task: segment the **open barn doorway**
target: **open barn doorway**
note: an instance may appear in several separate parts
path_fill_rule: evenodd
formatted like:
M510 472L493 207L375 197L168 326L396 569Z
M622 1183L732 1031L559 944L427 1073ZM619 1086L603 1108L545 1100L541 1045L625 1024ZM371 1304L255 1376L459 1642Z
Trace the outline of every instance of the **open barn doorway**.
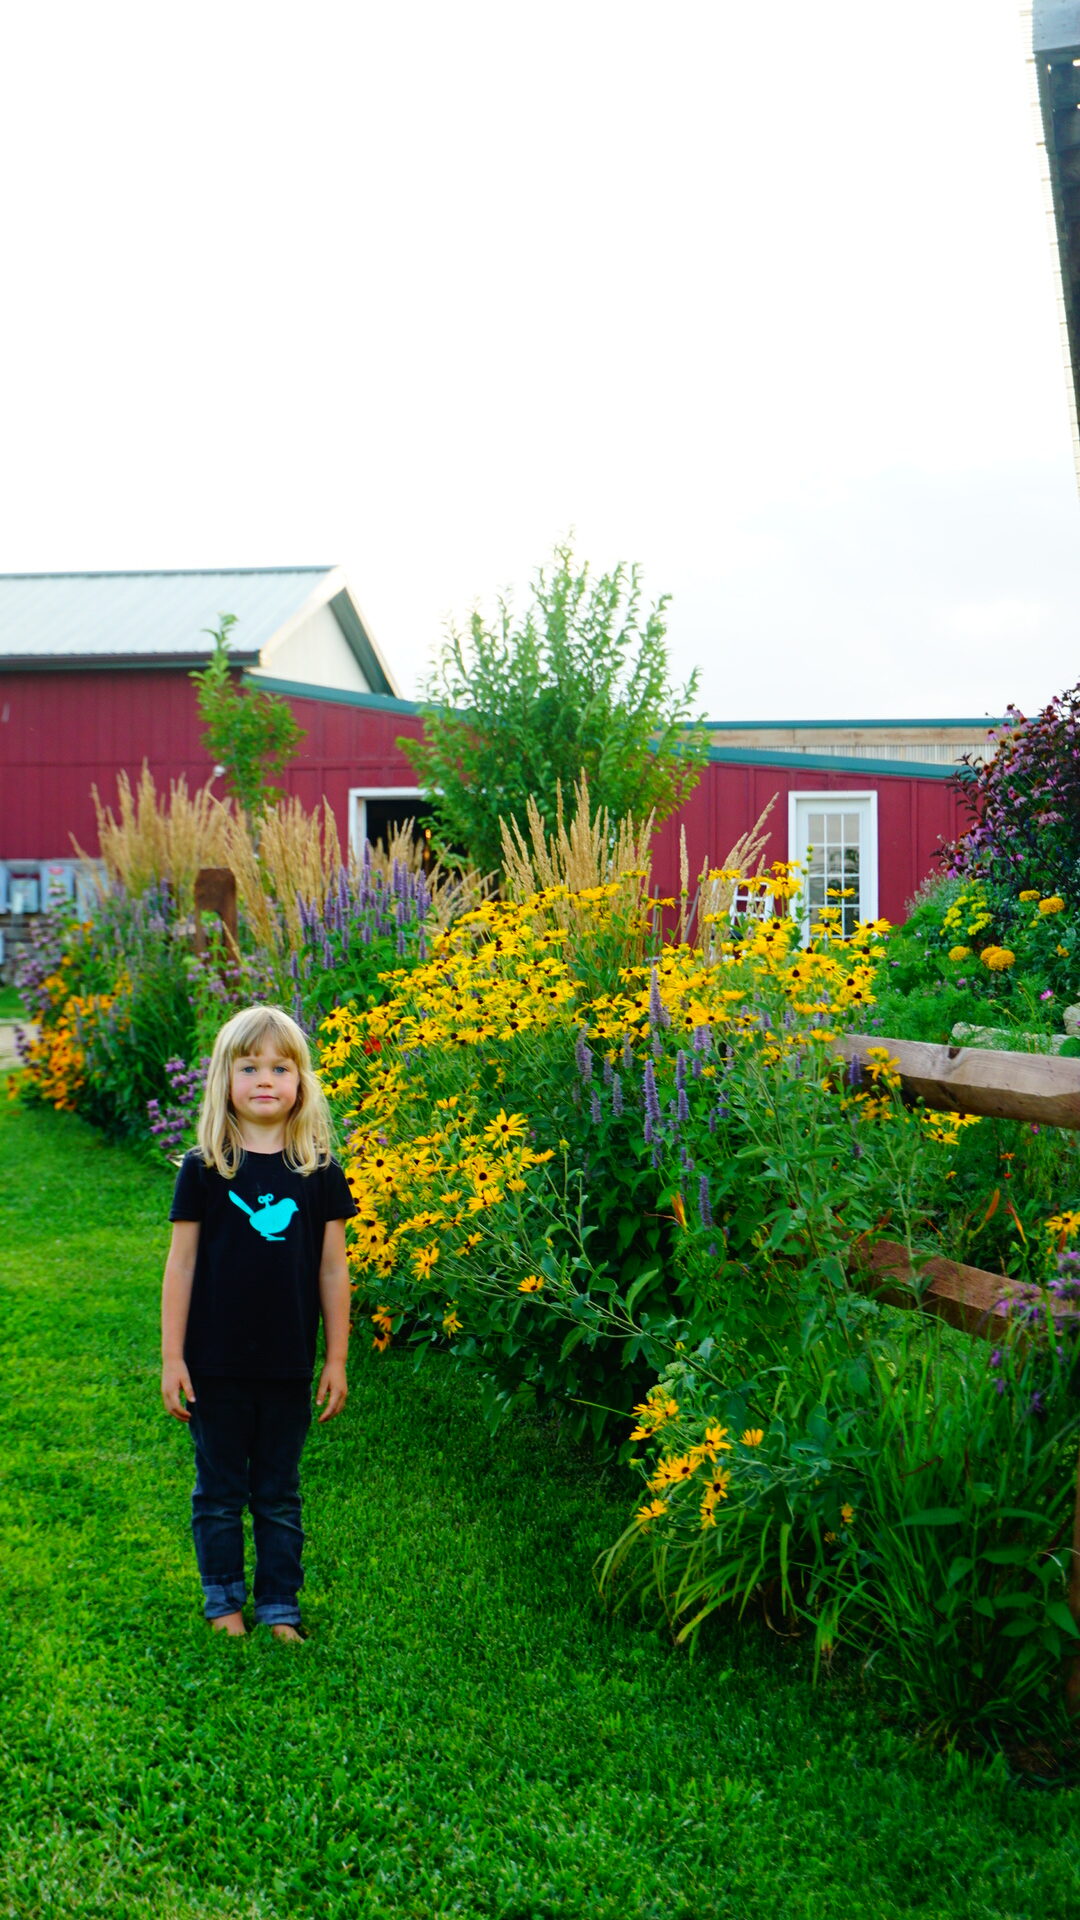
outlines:
M382 789L351 789L349 795L349 848L359 854L366 842L388 848L393 837L411 820L413 841L422 849L422 866L426 872L434 863L431 841L432 809L416 788L386 788Z

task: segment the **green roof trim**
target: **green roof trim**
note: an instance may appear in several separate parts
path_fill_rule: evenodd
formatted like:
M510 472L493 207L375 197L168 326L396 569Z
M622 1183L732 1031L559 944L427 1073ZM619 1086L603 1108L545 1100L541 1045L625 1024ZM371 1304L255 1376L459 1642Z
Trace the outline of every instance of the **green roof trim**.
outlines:
M907 762L822 752L816 753L754 748L712 747L708 749L708 762L733 765L796 768L806 770L850 772L907 779L952 781L963 771L959 763L944 765L915 761Z
M764 720L742 721L707 720L700 723L690 721L686 725L727 731L772 730L788 729L796 731L829 730L920 728L952 728L985 731L1007 723L1005 716L995 717L982 716L977 718L919 718L808 720Z
M244 684L284 696L316 700L329 704L336 704L406 715L416 715L419 711L418 704L392 695L379 693L359 693L276 679L261 673L255 674L244 674Z
M347 590L343 589L329 599L329 605L347 642L351 649L373 693L393 697L390 683L356 607Z

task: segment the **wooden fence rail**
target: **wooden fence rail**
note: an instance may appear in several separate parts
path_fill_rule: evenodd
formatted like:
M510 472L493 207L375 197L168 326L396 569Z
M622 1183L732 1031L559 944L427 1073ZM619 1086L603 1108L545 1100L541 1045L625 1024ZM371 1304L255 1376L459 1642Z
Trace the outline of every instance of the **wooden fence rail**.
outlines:
M1037 1125L1080 1129L1080 1060L1012 1052L982 1051L859 1034L839 1037L833 1045L838 1058L868 1066L871 1048L886 1048L899 1073L902 1095L933 1109L1024 1121ZM942 1258L933 1258L914 1270L904 1246L888 1242L856 1243L850 1259L851 1278L858 1289L891 1305L927 1312L976 1337L999 1339L1017 1307L1043 1299L1038 1287ZM1068 1596L1069 1612L1080 1629L1080 1461L1078 1457ZM1079 1654L1068 1663L1064 1692L1069 1713L1080 1714L1080 1658ZM1080 1325L1080 1313L1055 1311L1055 1319Z

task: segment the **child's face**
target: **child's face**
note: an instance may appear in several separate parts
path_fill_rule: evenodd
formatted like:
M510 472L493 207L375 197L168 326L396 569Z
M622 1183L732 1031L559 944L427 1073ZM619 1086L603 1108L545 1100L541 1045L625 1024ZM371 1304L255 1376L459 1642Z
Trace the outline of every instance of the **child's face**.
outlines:
M255 1127L279 1127L296 1106L299 1090L299 1074L297 1064L267 1040L250 1053L238 1056L231 1067L230 1094L232 1107L241 1120Z

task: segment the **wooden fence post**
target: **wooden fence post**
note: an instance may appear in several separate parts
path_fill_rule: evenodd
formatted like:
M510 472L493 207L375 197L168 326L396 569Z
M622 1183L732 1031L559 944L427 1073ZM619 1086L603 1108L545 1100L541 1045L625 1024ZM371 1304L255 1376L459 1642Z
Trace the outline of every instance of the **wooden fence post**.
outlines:
M203 956L208 950L207 934L201 917L205 913L216 914L220 919L228 946L233 957L239 959L236 880L231 868L201 868L195 876L194 895L195 923L194 950L197 955Z
M863 1034L847 1034L833 1041L833 1053L847 1063L868 1064L869 1050L886 1049L899 1075L902 1094L932 1109L1019 1120L1038 1125L1080 1129L1080 1060L1051 1056L937 1046ZM975 1336L998 1338L1016 1304L1042 1297L1038 1287L941 1258L928 1260L916 1275L905 1250L899 1243L855 1244L849 1267L855 1288L900 1307L920 1308ZM1078 1458L1067 1602L1072 1619L1080 1630L1080 1462ZM1071 1716L1080 1715L1080 1652L1067 1661L1065 1681L1066 1707ZM1077 1327L1080 1309L1055 1315L1059 1323Z

